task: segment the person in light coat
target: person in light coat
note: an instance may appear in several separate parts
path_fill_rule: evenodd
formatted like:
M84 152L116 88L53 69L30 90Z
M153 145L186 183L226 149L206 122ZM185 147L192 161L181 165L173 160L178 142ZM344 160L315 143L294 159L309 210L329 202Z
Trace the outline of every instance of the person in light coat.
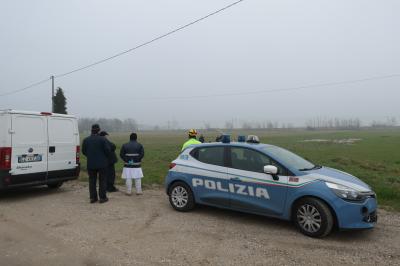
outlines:
M132 180L135 180L136 195L142 195L141 179L143 178L143 172L141 166L141 162L144 156L144 149L142 145L137 141L137 134L133 132L130 136L130 141L122 145L120 152L120 156L124 163L124 167L123 170L122 177L126 182L126 194L131 196L132 192Z

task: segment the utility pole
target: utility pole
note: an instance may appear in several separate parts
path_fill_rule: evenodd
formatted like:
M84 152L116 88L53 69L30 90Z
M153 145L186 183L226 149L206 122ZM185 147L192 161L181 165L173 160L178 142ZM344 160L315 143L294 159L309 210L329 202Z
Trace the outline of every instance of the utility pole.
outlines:
M54 90L54 76L51 76L50 78L52 82L52 99L51 97L52 101L51 100L52 104L52 112L54 112L54 106L55 108L54 103L54 99L55 95L53 94L55 93Z

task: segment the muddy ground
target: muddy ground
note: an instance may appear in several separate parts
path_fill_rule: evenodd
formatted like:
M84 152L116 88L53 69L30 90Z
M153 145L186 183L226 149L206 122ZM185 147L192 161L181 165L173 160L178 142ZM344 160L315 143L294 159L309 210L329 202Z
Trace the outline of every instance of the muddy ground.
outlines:
M45 187L30 188L16 191L0 192L0 265L202 265L373 265L400 265L400 214L380 210L378 226L374 229L366 231L336 232L324 239L314 239L304 236L295 229L291 223L259 216L207 207L199 207L190 213L179 213L172 209L162 188L153 187L144 191L144 195L129 197L120 192L109 194L110 201L104 204L88 204L88 186L78 182L65 183L59 190L50 190Z

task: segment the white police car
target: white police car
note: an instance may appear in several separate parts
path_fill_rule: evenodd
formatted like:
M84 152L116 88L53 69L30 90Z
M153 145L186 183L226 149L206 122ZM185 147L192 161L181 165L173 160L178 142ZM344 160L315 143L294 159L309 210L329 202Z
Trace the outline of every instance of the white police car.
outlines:
M238 142L229 142L229 137L225 137L221 143L212 143L193 145L183 150L177 159L172 162L165 183L170 202L174 209L181 211L188 211L194 208L195 204L201 204L230 209L274 217L286 220L293 220L302 233L314 237L322 237L328 235L334 226L340 229L356 229L373 228L377 220L377 202L375 194L368 185L352 175L331 168L315 165L295 154L280 147L265 144Z

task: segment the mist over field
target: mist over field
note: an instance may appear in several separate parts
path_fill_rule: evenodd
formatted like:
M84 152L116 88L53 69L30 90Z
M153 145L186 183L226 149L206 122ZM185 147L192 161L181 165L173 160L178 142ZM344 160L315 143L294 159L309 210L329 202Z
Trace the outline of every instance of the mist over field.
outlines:
M0 7L0 265L355 265L400 265L400 5L400 0L205 0L199 1L177 0L67 0L2 0Z
M398 33L400 2L395 0L380 1L376 0L337 1L317 0L302 2L292 0L276 1L253 1L247 0L221 13L147 46L97 66L56 79L55 86L63 87L67 99L68 112L82 117L134 119L138 124L168 128L173 124L180 128L224 127L228 121L235 123L235 127L242 127L244 123L254 124L267 122L304 127L310 119L322 118L331 119L360 119L366 125L393 117L400 121L400 110L398 106L400 78L396 77L331 86L323 86L293 90L262 92L267 91L391 75L400 73L400 38ZM177 1L107 1L103 0L54 2L49 0L23 1L4 1L0 10L1 47L0 52L0 94L21 88L31 83L78 68L135 46L228 5L232 1ZM51 83L47 82L17 94L0 97L0 108L48 111L51 105L50 99Z

